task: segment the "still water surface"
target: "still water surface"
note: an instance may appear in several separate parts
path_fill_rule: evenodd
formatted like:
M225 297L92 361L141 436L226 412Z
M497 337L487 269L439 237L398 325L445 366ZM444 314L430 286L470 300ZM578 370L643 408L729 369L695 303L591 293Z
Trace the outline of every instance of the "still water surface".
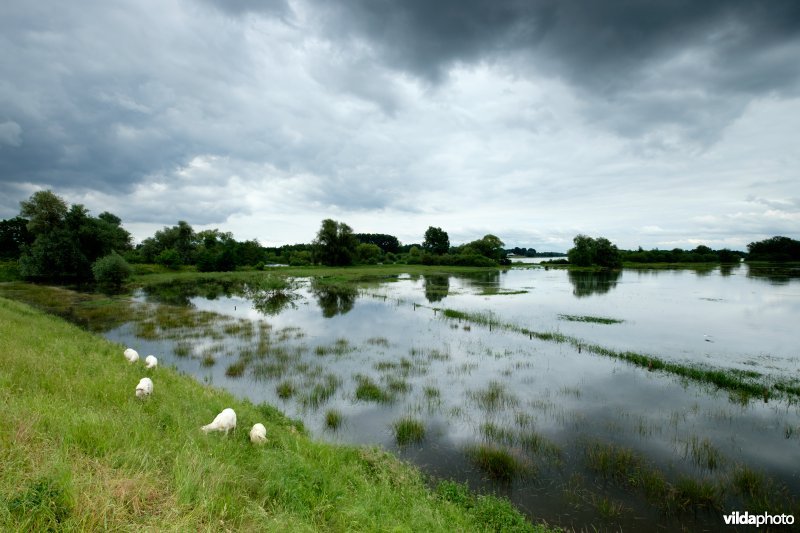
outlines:
M302 421L316 437L337 442L380 445L421 466L426 472L506 495L524 512L553 524L576 529L637 530L650 523L672 530L678 527L724 529L721 513L748 509L733 487L736 473L745 468L765 477L784 506L793 508L800 493L800 409L796 400L781 398L751 399L603 356L581 353L569 344L542 341L511 331L443 317L443 308L474 312L536 331L559 332L616 350L631 350L682 363L759 372L764 380L800 378L800 279L780 273L760 274L743 266L725 269L596 273L525 267L470 276L437 275L399 276L347 288L322 286L308 279L299 280L295 299L282 306L260 306L236 290L211 294L199 287L140 291L134 299L167 309L177 304L226 317L228 332L185 332L185 337L142 335L141 326L130 322L105 334L144 353L156 353L162 362L256 402L269 402ZM639 489L616 479L591 459L598 446L625 450L676 487L689 478L718 492L715 504L701 499L676 512L665 512ZM507 478L475 460L474 450L481 445L504 451L520 468ZM392 425L404 416L423 422L426 437L420 443L398 446ZM358 399L356 390L368 379L387 394L383 402ZM332 409L342 414L343 423L336 431L326 426L326 416ZM609 324L574 320L586 316L619 320ZM234 378L229 370L239 362L244 370Z

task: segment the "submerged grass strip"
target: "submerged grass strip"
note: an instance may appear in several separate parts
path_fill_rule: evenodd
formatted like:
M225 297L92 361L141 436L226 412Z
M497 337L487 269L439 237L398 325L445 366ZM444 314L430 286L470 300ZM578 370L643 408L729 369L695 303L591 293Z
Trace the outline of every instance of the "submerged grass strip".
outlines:
M477 313L445 308L432 308L436 313L440 312L444 318L457 320L518 333L541 340L570 344L579 350L624 360L632 364L653 371L661 371L749 396L758 396L768 399L771 394L783 394L790 397L800 397L800 385L795 381L771 381L759 380L762 376L756 372L733 369L721 369L687 365L666 361L655 356L629 351L618 351L594 344L587 343L578 338L557 332L544 332L536 331L514 324L498 321L491 313Z
M600 317L585 315L578 315L558 314L559 318L568 321L583 322L603 324L618 324L624 322L623 320L604 317Z
M0 409L4 413L0 439L0 531L85 530L159 530L165 528L182 531L211 530L389 530L471 531L512 529L523 531L545 531L527 522L508 502L464 492L447 483L430 490L419 471L376 449L317 443L296 429L300 426L266 404L258 406L207 386L164 366L151 373L155 391L145 402L134 397L134 387L144 373L143 365L129 365L122 356L122 347L19 303L0 298ZM199 428L227 406L236 410L239 427L229 436L202 433ZM246 432L256 421L265 424L270 441L259 447L251 446Z

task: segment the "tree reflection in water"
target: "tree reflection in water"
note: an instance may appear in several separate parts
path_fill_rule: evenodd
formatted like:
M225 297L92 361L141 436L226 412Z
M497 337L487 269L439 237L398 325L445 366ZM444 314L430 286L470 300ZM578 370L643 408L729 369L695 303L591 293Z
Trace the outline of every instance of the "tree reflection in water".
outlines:
M604 294L616 287L617 282L621 275L621 270L577 271L569 270L568 277L573 286L573 294L578 297L582 297L589 296L593 294Z
M343 315L350 311L353 307L358 293L357 289L346 285L330 285L313 281L311 287L312 293L316 298L325 318L330 318L339 314Z
M424 277L424 289L425 297L429 303L439 302L448 295L450 285L449 280L450 276L445 274L426 274Z

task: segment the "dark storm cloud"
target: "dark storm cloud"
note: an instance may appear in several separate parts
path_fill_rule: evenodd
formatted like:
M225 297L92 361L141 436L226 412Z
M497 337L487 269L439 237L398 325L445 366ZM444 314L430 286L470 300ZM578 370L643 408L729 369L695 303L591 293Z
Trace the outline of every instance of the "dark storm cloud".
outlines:
M427 1L360 0L322 9L336 21L326 30L333 40L365 40L384 63L437 85L453 67L481 62L498 63L520 76L536 72L563 79L581 94L588 118L625 136L633 138L656 128L676 126L681 137L706 145L715 141L722 128L740 114L752 97L763 95L793 96L800 92L797 58L800 53L800 2L787 1L623 1L581 2L576 0L498 1L467 0Z
M788 42L796 44L800 33L800 3L795 1L673 0L640 1L618 0L591 2L572 0L447 0L432 2L425 0L356 0L331 7L328 2L320 2L326 14L335 17L336 24L327 25L329 34L344 38L365 38L374 44L386 61L413 74L436 81L454 64L498 59L507 54L522 53L532 66L547 66L581 85L600 90L618 90L626 85L626 79L653 61L663 61L681 51L693 48L710 51L717 61L718 73L696 72L703 82L714 76L734 90L753 92L796 86L798 72L790 54L780 55L780 48Z

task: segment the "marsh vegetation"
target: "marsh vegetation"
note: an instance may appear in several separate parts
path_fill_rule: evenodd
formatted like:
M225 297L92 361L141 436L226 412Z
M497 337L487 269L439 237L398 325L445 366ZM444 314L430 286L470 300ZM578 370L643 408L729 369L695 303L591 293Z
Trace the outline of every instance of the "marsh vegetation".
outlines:
M270 272L274 279L255 285L248 274L154 278L130 296L94 294L19 284L4 284L3 293L38 304L122 343L140 346L182 371L255 402L269 402L303 421L313 434L338 442L379 444L430 469L435 475L464 482L481 491L504 491L524 513L569 527L631 528L643 518L654 518L676 527L701 527L717 523L722 509L797 510L800 487L789 466L800 462L800 382L790 323L796 319L800 295L795 277L758 276L744 265L729 271L625 271L614 274L533 269L432 274L413 270L403 274L358 269L328 272L325 277L307 278L299 270ZM278 311L252 298L255 286L289 292ZM558 498L541 498L541 486L557 487Z

